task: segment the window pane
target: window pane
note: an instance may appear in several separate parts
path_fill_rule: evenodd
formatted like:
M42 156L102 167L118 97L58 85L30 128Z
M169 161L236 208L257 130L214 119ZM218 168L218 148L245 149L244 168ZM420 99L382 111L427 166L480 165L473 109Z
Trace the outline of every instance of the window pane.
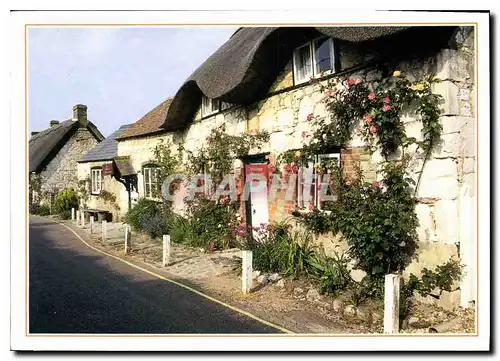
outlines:
M301 81L308 78L312 75L312 63L310 46L308 45L303 47L296 50L295 63L297 74L297 80Z
M332 41L328 38L317 39L314 43L315 55L315 70L317 74L331 70L333 70L332 51Z
M219 101L215 100L212 99L212 109L211 107L212 112L218 112L219 110Z

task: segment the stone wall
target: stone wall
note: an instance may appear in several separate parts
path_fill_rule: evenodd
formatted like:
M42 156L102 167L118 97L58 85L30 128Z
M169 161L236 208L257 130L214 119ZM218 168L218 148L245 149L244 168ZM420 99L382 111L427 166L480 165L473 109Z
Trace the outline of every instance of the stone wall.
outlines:
M84 128L79 128L60 150L57 154L40 173L41 181L41 187L42 191L56 192L65 188L72 186L75 190L78 186L78 165L77 161L99 142L96 139L88 129Z

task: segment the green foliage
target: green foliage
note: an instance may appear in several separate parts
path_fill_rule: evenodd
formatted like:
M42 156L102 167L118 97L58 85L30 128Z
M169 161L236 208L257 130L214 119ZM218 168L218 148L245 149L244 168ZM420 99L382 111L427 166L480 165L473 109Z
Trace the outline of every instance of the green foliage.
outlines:
M318 284L321 292L333 294L346 289L352 284L352 280L350 276L350 271L348 267L348 259L346 255L335 252L332 257L327 256L324 251L319 251L313 253L308 260L308 264L309 272Z
M386 163L382 172L384 177L382 182L373 184L364 182L360 179L349 184L338 168L335 172L336 176L334 180L338 195L338 201L330 203L332 230L334 234L340 233L349 245L349 255L357 261L357 267L363 270L372 278L382 278L385 274L402 271L409 263L414 255L417 245L416 227L418 226L418 220L414 209L415 201L411 195L410 183L411 179L405 177L404 167Z
M214 184L232 171L234 159L247 155L251 149L260 148L263 143L269 141L269 135L266 131L255 134L243 133L239 135L230 135L225 132L225 124L213 129L210 134L206 139L205 144L195 153L189 152L188 157L188 164L187 168L191 174L198 174L204 171L208 172L212 177Z
M422 132L424 141L418 144L423 148L429 148L432 144L433 139L440 134L441 128L439 121L441 96L432 93L431 84L440 81L429 74L422 80L411 82L404 75L397 71L395 76L382 79L379 83L367 83L358 78L353 78L341 80L333 79L321 89L326 92L323 100L329 113L329 119L311 116L314 132L303 136L306 144L303 148L303 158L307 160L313 155L322 153L329 148L342 146L348 143L352 138L354 127L360 119L363 119L362 137L373 147L380 147L381 153L386 157L395 151L401 146L405 147L412 143L416 143L415 138L407 138L401 117L404 112L415 108L415 113L419 116L423 126Z
M116 196L112 193L108 191L104 190L101 190L98 196L98 197L106 202L110 203L114 208L119 209L118 203L117 205L116 203Z
M161 183L170 175L177 173L181 171L182 165L183 148L179 145L175 154L172 150L173 146L170 142L160 142L153 150L154 158L153 163L158 166L159 170L159 176Z
M45 216L50 215L50 208L49 206L44 204L32 203L31 205L30 203L29 211L30 213L36 215Z
M156 213L152 215L150 214L142 214L139 219L140 229L147 234L153 239L163 237L161 236L168 233L169 229L167 221L164 216L160 213Z
M186 216L172 214L167 221L171 234L172 241L185 244L196 247L200 247L212 250L217 249L222 249L234 246L234 239L231 235L230 227L236 222L236 210L239 205L236 203L226 203L224 204L204 198L198 198L188 204L188 211Z
M316 210L301 216L302 221L308 230L318 234L332 231L333 235L340 234L347 242L349 246L348 255L357 262L356 267L365 271L371 278L380 279L386 274L403 270L411 260L417 247L417 239L416 228L419 223L414 209L415 201L411 194L411 188L412 180L406 177L404 164L385 163L382 172L384 177L382 181L372 184L364 182L360 170L357 178L349 181L337 166L332 169L332 188L338 196L338 201L325 204L325 209L332 212L321 212Z
M147 217L151 218L155 216L159 212L158 203L154 201L145 198L141 198L127 213L125 216L125 222L131 226L135 230L140 231L144 230L143 223Z
M312 238L309 233L296 231L292 233L288 232L283 232L284 228L280 227L276 227L274 231L269 232L267 239L262 239L256 240L249 238L245 248L252 250L254 268L266 272L279 272L285 275L296 277L307 274L308 270L308 262L314 251L312 243ZM267 233L266 229L262 229L260 234Z
M421 278L419 278L413 274L410 275L408 284L411 289L417 291L420 295L424 297L432 293L436 289L440 290L440 292L445 291L451 292L453 283L461 278L463 266L459 264L456 260L451 260L446 263L437 266L435 270L430 270L426 268L423 269Z
M73 188L66 188L58 193L55 199L54 208L56 214L60 215L63 219L67 219L71 217L71 208L78 208L78 198L76 193Z

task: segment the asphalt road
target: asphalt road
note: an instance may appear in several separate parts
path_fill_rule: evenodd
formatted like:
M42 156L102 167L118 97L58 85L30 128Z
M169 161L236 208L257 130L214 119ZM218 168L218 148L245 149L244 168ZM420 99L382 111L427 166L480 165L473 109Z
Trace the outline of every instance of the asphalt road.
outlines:
M38 217L30 217L29 238L29 333L153 333L158 334L181 333L275 333L279 331L173 284L159 279L91 249L84 245L74 234L64 227Z

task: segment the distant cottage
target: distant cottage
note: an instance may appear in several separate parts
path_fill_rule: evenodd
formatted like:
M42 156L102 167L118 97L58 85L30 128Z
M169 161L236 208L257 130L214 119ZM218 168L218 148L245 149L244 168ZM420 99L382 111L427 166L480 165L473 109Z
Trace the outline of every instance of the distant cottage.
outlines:
M77 161L92 148L104 139L102 135L94 124L87 119L87 105L78 104L73 107L73 118L61 122L54 120L50 122L50 127L40 132L32 132L29 142L29 162L30 182L37 177L40 187L36 192L30 192L30 201L37 197L44 203L51 203L55 195L61 190L68 187L72 187L76 190L78 186Z

